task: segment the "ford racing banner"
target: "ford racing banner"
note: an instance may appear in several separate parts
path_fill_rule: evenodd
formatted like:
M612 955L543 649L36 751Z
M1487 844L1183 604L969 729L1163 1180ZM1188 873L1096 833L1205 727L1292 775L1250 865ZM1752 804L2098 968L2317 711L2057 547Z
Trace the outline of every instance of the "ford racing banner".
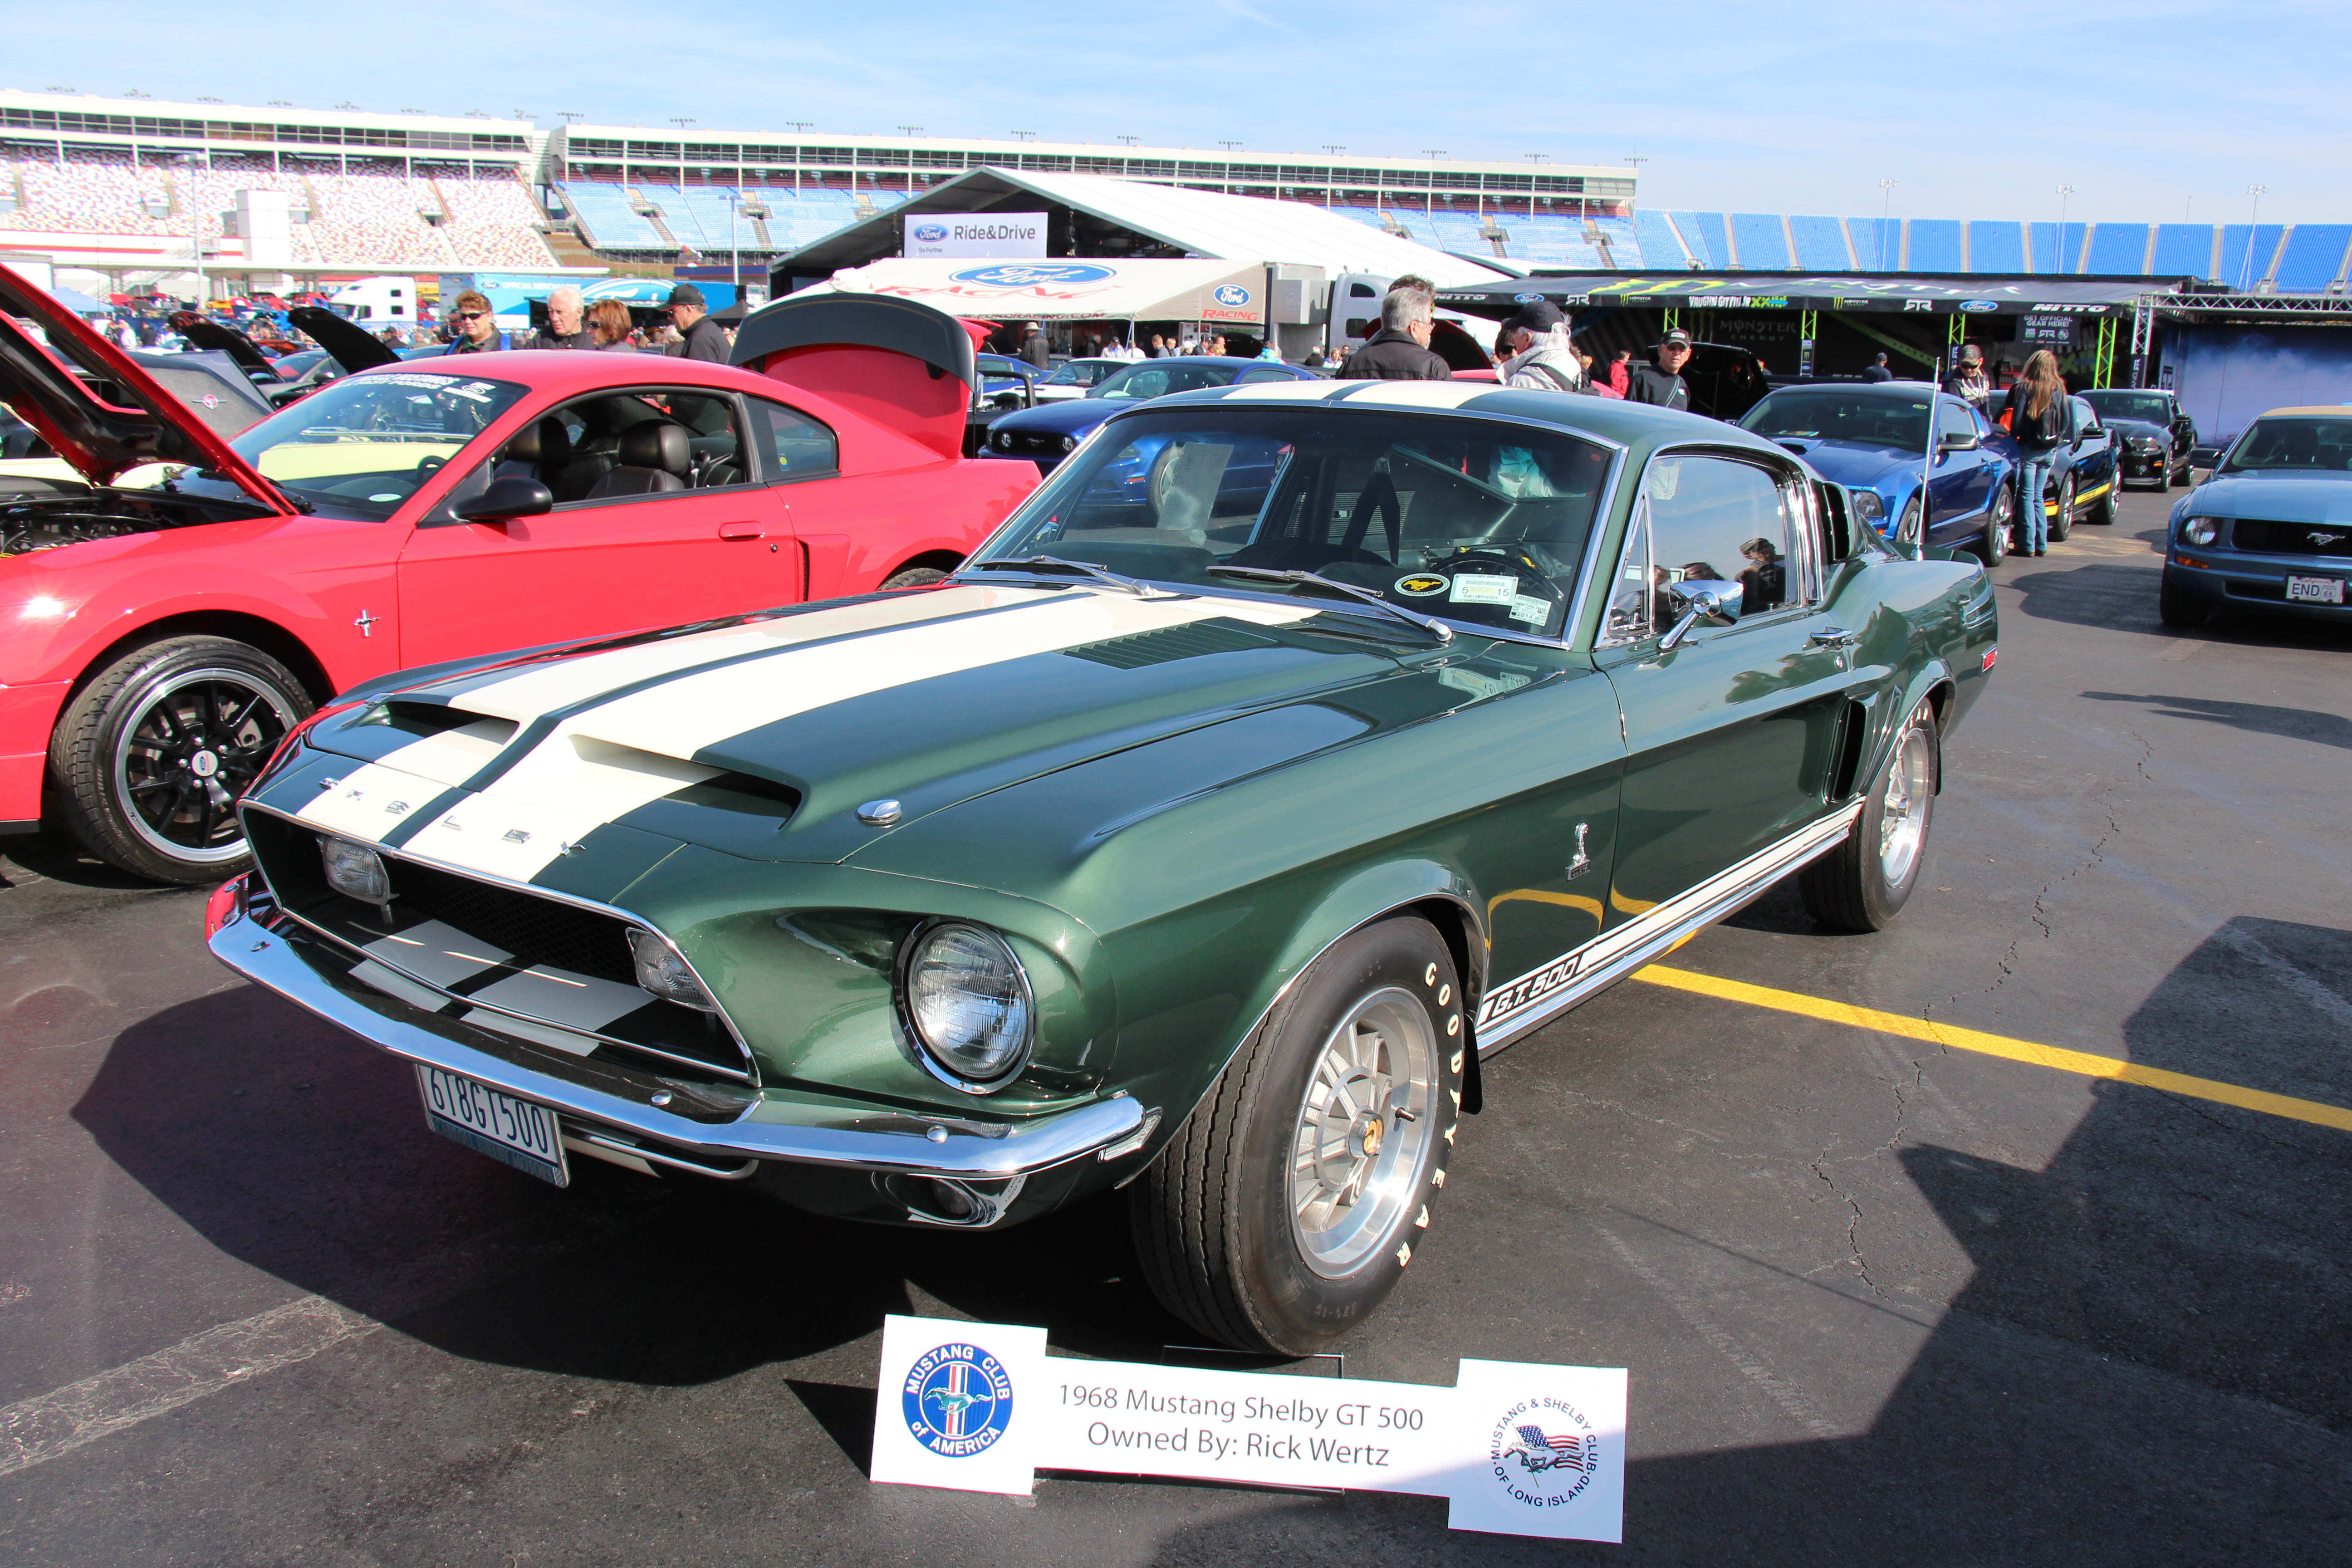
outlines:
M1625 1370L1462 1360L1454 1387L1195 1369L1048 1356L1044 1329L891 1316L886 1320L871 1467L872 1481L1027 1496L1038 1469L1155 1476L1242 1484L1402 1492L1448 1498L1453 1529L1613 1542L1622 1541L1627 1392Z

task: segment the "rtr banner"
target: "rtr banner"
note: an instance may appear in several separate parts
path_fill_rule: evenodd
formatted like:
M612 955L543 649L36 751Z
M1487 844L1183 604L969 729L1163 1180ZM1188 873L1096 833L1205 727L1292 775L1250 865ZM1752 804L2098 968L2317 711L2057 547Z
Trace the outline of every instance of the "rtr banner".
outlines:
M1454 1387L1178 1368L1048 1356L1044 1329L891 1316L886 1321L871 1472L875 1482L1027 1495L1037 1469L1150 1475L1233 1483L1416 1493L1448 1498L1453 1529L1612 1542L1621 1542L1628 1377L1625 1370L1462 1360Z

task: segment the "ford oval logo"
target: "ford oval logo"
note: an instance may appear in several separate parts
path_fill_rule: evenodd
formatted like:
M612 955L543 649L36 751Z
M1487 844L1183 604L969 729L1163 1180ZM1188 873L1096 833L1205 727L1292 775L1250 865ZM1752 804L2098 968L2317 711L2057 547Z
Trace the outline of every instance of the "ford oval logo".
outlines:
M1517 293L1512 297L1515 303L1528 304L1542 301L1545 298L1541 293Z
M1003 263L960 270L950 275L951 280L995 287L1016 288L1052 284L1075 284L1098 281L1116 276L1113 268L1076 263Z
M1979 300L1962 301L1958 308L1963 312L1979 313L1996 311L2000 308L1995 301Z
M942 224L928 223L917 226L912 233L917 241L926 243L934 243L945 240L948 237L948 227Z
M1248 305L1251 299L1250 291L1245 288L1233 283L1218 287L1214 291L1213 298L1218 304L1228 307L1241 307Z

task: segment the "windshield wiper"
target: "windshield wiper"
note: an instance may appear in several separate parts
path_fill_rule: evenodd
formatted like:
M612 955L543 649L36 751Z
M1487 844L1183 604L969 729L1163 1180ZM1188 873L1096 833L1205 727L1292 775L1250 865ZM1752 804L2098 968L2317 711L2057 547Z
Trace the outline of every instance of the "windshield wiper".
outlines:
M1454 633L1444 623L1396 605L1375 592L1305 571L1216 564L1207 567L1209 574L1262 581L1316 585L1331 590L1379 609L1431 635L1439 643L1450 642Z
M1136 579L1114 573L1095 564L1043 554L1018 558L1001 558L972 563L958 571L1013 570L1062 570L1084 574L1146 599L1185 597L1181 594L1155 589Z

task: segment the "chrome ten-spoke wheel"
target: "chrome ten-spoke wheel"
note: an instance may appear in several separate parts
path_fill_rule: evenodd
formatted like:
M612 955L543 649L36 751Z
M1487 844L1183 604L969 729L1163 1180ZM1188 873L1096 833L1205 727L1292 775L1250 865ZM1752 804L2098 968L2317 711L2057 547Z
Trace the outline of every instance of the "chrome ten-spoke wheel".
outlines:
M281 662L250 645L215 636L167 638L128 652L91 678L67 706L51 736L49 765L58 813L94 856L125 869L163 881L198 882L225 879L247 868L247 848L234 805L289 731L312 711L312 704L301 682Z
M1142 1273L1163 1305L1202 1331L1237 1347L1297 1356L1324 1347L1369 1316L1398 1282L1425 1241L1454 1131L1470 1052L1469 1008L1448 942L1426 919L1399 914L1341 935L1290 985L1130 1189L1130 1223Z
M1878 803L1877 849L1883 879L1890 885L1901 885L1908 881L1924 842L1929 802L1933 787L1932 757L1926 731L1916 723L1907 726L1897 741Z
M1303 1099L1293 1144L1289 1205L1298 1249L1315 1272L1332 1279L1352 1272L1394 1229L1399 1212L1413 1198L1436 1120L1437 1051L1427 1011L1415 994L1391 986L1364 998L1326 1040Z

